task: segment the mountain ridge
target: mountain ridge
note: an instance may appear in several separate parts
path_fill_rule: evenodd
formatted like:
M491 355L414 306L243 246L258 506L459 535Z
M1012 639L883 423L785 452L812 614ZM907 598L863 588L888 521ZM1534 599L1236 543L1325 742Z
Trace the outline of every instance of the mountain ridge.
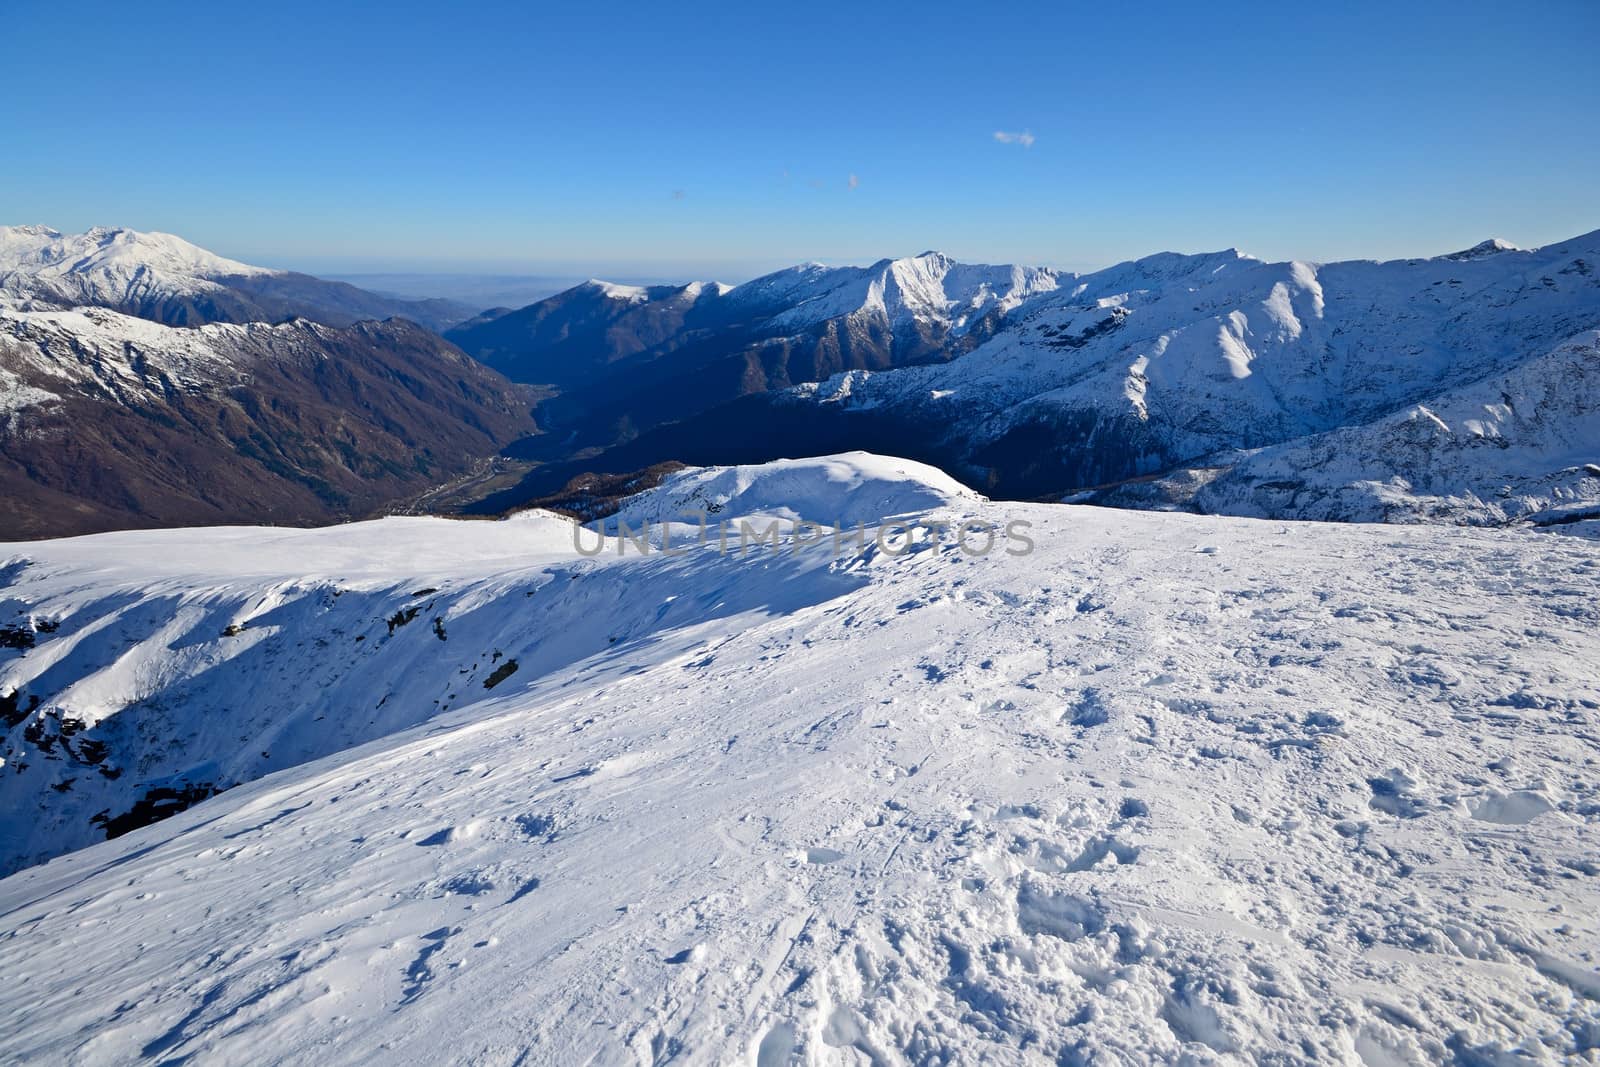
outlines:
M365 321L339 329L299 318L290 322L170 327L102 308L23 311L0 309L0 539L58 536L119 528L260 521L300 524L359 518L465 471L533 427L532 396L409 320Z
M1234 249L1200 254L1159 253L1083 275L1060 276L1054 289L1031 296L1007 311L1002 326L956 357L907 366L851 366L779 389L757 390L685 417L657 416L635 436L599 450L531 473L523 486L482 502L486 512L549 494L582 469L615 474L672 459L689 463L752 462L861 447L928 460L990 494L1030 499L1065 496L1208 463L1218 454L1264 448L1388 416L1528 363L1600 324L1600 230L1531 250L1493 239L1460 253L1421 259L1265 262ZM791 284L813 267L779 272ZM1217 494L1194 498L1230 508ZM1124 502L1153 499L1122 493Z
M407 300L382 297L343 282L328 281L297 272L264 268L222 257L171 234L118 227L95 227L81 234L66 234L45 225L0 226L0 299L30 307L40 301L54 306L100 306L175 326L309 318L333 326L347 326L362 320L405 316L436 332L474 315L477 309L442 300Z
M517 381L552 385L560 393L540 409L541 418L567 449L604 448L666 422L678 421L739 397L817 380L844 369L877 369L958 358L1000 329L1005 317L1030 298L1054 289L1060 276L1045 268L961 264L937 252L856 267L801 264L734 286L697 282L682 286L630 287L595 280L499 317L445 332L450 341ZM548 461L551 441L528 441L520 454Z

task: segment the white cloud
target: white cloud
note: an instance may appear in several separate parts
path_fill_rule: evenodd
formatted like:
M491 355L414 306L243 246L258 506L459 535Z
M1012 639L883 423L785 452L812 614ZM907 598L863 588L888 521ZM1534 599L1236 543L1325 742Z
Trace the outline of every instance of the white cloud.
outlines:
M1036 137L1028 130L1017 132L998 130L992 135L996 141L1003 144L1018 144L1025 148L1033 146Z
M852 190L858 188L860 183L857 174L851 173L848 178L848 188Z

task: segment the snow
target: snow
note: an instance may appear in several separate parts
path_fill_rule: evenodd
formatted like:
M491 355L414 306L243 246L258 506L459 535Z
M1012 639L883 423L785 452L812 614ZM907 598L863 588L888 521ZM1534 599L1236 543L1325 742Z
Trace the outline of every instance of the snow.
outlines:
M641 523L678 523L687 515L705 513L713 521L722 516L773 516L793 521L852 527L858 524L874 524L893 517L915 515L979 498L976 494L936 468L916 462L855 452L838 456L775 461L769 464L686 469L669 476L662 484L627 501L617 518L636 527Z
M314 325L300 321L273 326L217 324L194 328L171 327L100 307L82 307L71 310L18 310L0 304L0 412L18 412L70 393L92 395L125 403L161 397L166 388L197 389L223 381L235 381L244 371L238 349L247 339L269 337L291 338Z
M1030 521L1034 553L968 555L949 543L893 556L869 544L837 560L828 548L578 557L563 521L537 512L501 523L400 519L314 531L235 529L142 532L0 547L6 616L56 622L27 653L0 650L0 688L42 693L50 712L95 716L76 736L116 740L119 779L29 750L27 771L3 770L7 849L78 831L66 822L132 797L136 782L204 763L248 781L186 812L0 880L0 1011L8 1058L31 1062L356 1063L400 1054L414 1062L957 1063L1555 1063L1593 1057L1600 1042L1600 796L1593 739L1600 724L1600 539L1517 530L1302 524L982 501L915 463L858 454L754 468L683 472L632 506L639 519L694 503L823 517L871 506L929 508L929 520ZM519 668L491 689L489 671L511 659Z
M1257 451L1229 463L1194 492L1191 502L1203 510L1233 514L1347 521L1457 521L1487 526L1529 519L1582 502L1600 505L1600 478L1586 466L1600 455L1600 331L1590 330L1508 371L1375 421Z
M22 378L5 367L0 365L0 417L8 418L27 408L41 406L57 399L58 395L27 383Z

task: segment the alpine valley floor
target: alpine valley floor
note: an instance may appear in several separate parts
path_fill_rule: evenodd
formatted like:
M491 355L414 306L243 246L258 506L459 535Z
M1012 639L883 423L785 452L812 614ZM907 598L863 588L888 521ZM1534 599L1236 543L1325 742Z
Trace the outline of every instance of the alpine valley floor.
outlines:
M397 519L310 531L228 529L144 532L0 547L5 596L56 627L0 663L0 694L54 667L50 700L90 722L150 713L153 692L235 692L232 700L167 706L165 727L262 699L247 662L320 681L304 724L365 716L390 693L377 679L431 671L451 710L238 786L165 821L21 870L0 883L0 1059L18 1064L443 1062L489 1064L1438 1063L1600 1062L1600 543L1575 524L1562 532L1304 524L981 501L925 466L858 455L726 472L682 471L628 512L672 516L685 501L828 521L908 511L1031 522L1032 554L968 556L949 544L893 556L872 547L836 561L832 549L579 558L562 519L536 514L500 522ZM448 641L419 624L386 627L421 588ZM3 811L6 822L45 819L58 792L46 788ZM265 604L244 656L220 630ZM487 688L493 662L521 668ZM260 747L255 720L233 745Z

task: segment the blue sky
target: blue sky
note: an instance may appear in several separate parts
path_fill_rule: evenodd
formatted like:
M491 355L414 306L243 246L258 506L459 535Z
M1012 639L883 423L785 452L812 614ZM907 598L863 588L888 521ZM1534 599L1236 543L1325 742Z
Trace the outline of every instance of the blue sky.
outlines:
M1437 254L1495 235L1529 246L1600 227L1600 3L1584 0L1523 3L1301 4L878 3L758 5L341 3L115 4L7 0L6 104L0 111L0 216L76 230L98 223L174 231L226 255L311 270L488 270L734 278L802 259L861 261L937 248L965 259L1092 267L1159 250L1199 251L1232 246L1269 258L1332 259Z

